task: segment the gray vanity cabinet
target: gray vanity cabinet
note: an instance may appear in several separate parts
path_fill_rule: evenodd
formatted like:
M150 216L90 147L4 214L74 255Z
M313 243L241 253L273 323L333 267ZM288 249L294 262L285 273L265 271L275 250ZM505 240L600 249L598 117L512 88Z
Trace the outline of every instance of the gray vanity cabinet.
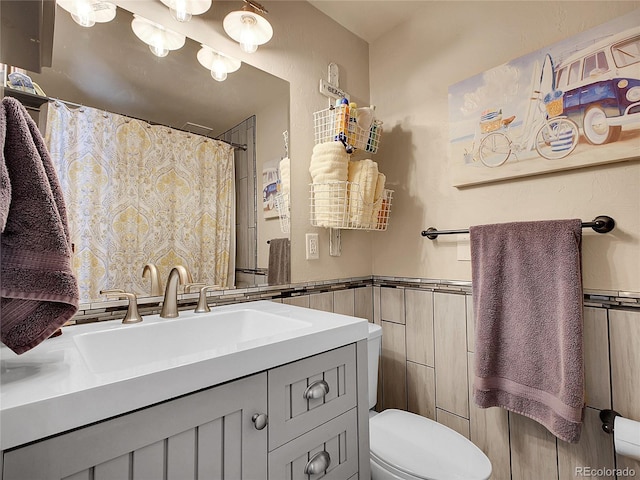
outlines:
M290 479L305 479L342 480L347 479L358 472L358 434L356 366L356 345L350 345L291 363L268 372L269 420L269 478L281 480Z
M168 479L183 480L187 478L267 480L267 429L257 430L252 420L253 414L266 412L267 373L264 372L86 427L4 453L4 480L38 480L42 479L89 480L113 480L118 479L147 480Z
M1 480L153 480L216 479L237 480L296 480L342 480L368 477L368 426L365 340L243 378L4 452L0 460ZM255 415L267 413L268 429L263 426Z
M317 427L313 430L269 453L269 479L314 480L318 479L327 480L344 480L350 478L358 473L358 452L357 409L354 408ZM316 467L311 471L306 469Z

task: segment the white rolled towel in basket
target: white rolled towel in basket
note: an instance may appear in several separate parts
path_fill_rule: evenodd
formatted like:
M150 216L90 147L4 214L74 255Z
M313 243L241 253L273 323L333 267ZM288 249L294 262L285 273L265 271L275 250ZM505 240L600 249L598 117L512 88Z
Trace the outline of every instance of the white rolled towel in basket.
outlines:
M317 225L327 227L342 227L345 220L346 204L346 191L341 195L339 190L345 186L339 182L347 182L348 174L349 156L341 142L325 142L314 146L309 169L313 185L313 200L315 221Z
M290 191L290 160L287 156L280 161L279 165L281 188L281 193L284 195L288 195Z
M378 164L370 159L363 159L365 160L349 161L348 181L350 182L349 189L349 220L352 226L360 228L372 228L372 222L373 207L378 179Z
M372 210L371 223L371 228L377 228L378 226L380 213L382 209L383 205L383 201L385 196L385 189L386 177L383 173L378 173L378 175L374 198L374 204Z

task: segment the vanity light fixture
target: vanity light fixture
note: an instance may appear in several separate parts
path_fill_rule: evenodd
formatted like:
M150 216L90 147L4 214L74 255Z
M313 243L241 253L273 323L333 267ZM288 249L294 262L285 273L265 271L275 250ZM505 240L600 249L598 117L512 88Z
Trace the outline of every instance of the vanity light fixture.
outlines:
M148 45L153 54L159 57L164 57L168 55L169 51L178 49L184 46L186 39L185 35L180 34L167 29L160 25L135 14L131 24L133 31L138 38Z
M201 65L211 71L211 77L220 82L227 78L227 74L237 71L241 65L241 61L228 56L209 47L203 44L202 43L201 48L197 54L197 59Z
M90 27L94 26L96 22L101 23L109 22L115 18L116 14L116 5L112 3L99 0L57 0L57 4L62 8L71 14L74 21L78 24L84 27Z
M244 0L245 4L242 8L242 10L230 12L223 20L223 27L226 33L234 40L240 43L241 49L247 53L252 53L256 51L259 45L267 43L273 37L273 28L263 15L268 13L266 9L261 5L251 0Z
M213 0L161 0L162 3L169 7L172 17L179 22L187 22L191 19L192 15L199 15L205 13L211 6Z

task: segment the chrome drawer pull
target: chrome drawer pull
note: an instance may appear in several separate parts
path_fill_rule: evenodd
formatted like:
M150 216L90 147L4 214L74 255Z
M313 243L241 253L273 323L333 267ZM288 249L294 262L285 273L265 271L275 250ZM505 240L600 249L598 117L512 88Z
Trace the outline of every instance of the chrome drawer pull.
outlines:
M268 422L268 418L266 414L262 413L261 415L257 413L252 416L252 420L254 424L254 426L257 430L261 430L265 428Z
M313 475L321 473L327 470L330 465L331 460L329 454L325 451L321 451L314 455L305 466L304 473L306 475Z
M325 380L319 380L314 382L306 388L304 392L303 397L308 400L321 398L325 396L329 393L329 386Z

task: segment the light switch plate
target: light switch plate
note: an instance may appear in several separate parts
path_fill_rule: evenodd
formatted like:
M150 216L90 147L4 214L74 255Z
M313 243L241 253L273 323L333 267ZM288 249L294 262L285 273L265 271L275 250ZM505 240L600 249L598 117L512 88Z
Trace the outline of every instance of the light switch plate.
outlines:
M470 234L457 234L457 261L471 261L470 246Z

